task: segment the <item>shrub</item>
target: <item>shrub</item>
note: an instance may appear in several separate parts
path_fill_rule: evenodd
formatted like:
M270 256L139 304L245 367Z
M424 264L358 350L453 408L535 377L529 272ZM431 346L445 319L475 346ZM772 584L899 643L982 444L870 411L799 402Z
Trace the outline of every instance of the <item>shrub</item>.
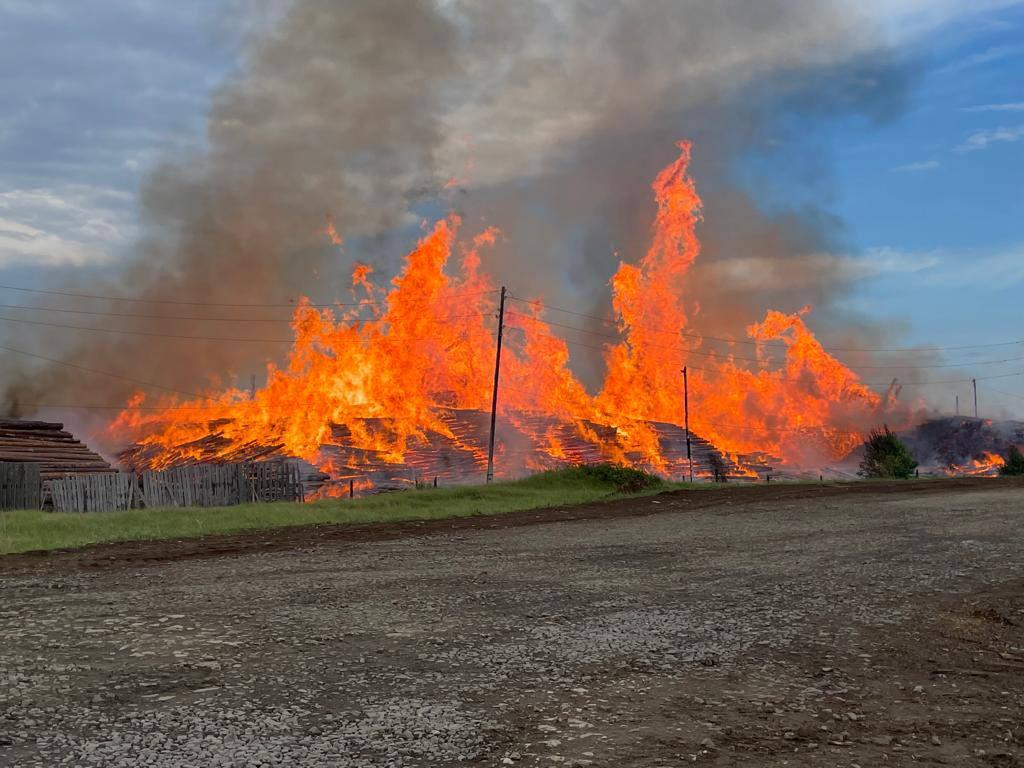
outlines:
M918 465L905 444L886 426L881 430L872 430L864 444L864 457L860 466L860 475L869 478L881 478L904 479L911 477Z
M1024 455L1016 445L1011 445L1006 456L1005 463L999 472L1003 475L1024 475Z
M632 467L608 463L584 464L575 466L569 471L583 478L613 485L619 493L635 493L661 485L663 481L660 477Z

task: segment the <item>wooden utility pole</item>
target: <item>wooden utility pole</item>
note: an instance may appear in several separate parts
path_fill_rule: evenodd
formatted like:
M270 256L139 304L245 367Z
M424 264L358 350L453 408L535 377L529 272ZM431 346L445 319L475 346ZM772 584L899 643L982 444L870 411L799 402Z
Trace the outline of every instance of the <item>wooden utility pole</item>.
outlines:
M976 383L976 379L972 378L972 382L974 402L974 414L975 418L978 418L977 390Z
M686 446L689 474L689 481L693 483L693 472L689 423L688 394L688 386L687 367L682 368L684 388L684 418L686 438Z
M488 446L488 459L486 481L489 485L493 480L494 474L494 451L497 407L498 401L498 392L500 372L500 364L503 334L503 323L507 290L503 285L500 292L495 365L490 422L490 428Z

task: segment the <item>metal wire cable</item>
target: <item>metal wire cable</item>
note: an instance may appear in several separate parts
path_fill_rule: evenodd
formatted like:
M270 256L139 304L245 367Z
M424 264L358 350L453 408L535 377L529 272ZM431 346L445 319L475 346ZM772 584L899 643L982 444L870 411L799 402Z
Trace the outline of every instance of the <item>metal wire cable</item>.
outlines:
M0 285L0 289L36 294L109 301L121 301L137 303L163 304L179 306L198 306L228 308L295 308L299 306L299 302L293 300L286 304L264 303L233 303L188 301L180 300L121 297L39 289L8 285ZM387 299L369 300L351 303L307 304L312 308L353 307L387 303ZM490 293L497 293L499 289L489 289L480 291L442 295L435 298L456 298L482 295Z
M997 360L942 364L924 365L902 364L878 365L869 365L851 364L851 367L862 369L928 369L959 368L1024 361L1024 356ZM506 312L506 314L546 325L616 340L621 342L625 341L622 337L549 321L514 312ZM719 353L702 351L693 349L685 349L688 355L696 355L721 359L726 357ZM729 355L727 359L757 363L764 363L763 359ZM649 345L661 349L677 350L679 348L668 345L656 345Z
M1024 344L1024 339L1012 341L958 346L930 347L882 348L847 347L837 347L827 346L823 347L826 351L847 352L901 352L905 353L949 351L988 348ZM679 330L662 329L644 325L640 327L653 332L666 334L676 337L682 336L691 338L737 344L776 346L784 347L784 344L714 336ZM554 306L537 301L520 298L510 294L509 299L542 308L599 321L606 324L618 324L611 319Z

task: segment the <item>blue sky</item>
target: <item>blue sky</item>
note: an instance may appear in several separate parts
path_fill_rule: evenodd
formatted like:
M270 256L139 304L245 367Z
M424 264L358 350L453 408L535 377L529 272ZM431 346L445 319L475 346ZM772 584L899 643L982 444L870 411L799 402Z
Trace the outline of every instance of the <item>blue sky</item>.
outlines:
M844 221L845 239L863 274L846 303L851 310L874 317L893 317L906 325L905 344L965 345L1024 337L1021 320L1024 252L1024 2L959 3L936 0L876 0L865 5L916 72L907 107L895 119L880 124L860 118L838 119L825 127L835 197L826 205ZM0 0L0 283L37 287L80 272L112 271L139 231L135 194L154 162L202 146L211 93L237 65L241 35L234 2L203 0L109 0L89 3L45 0ZM1024 415L1023 376L993 383L991 397L1002 406ZM780 184L779 196L800 199L799 187ZM1020 363L985 370L1003 372L1024 369ZM3 301L25 297L0 291ZM1006 347L983 357L1004 355Z
M862 284L850 302L864 313L911 317L906 341L911 344L963 345L1022 338L1024 297L1024 7L1018 4L953 22L914 42L909 53L921 62L920 80L912 90L909 107L892 124L867 126L855 121L835 126L836 187L839 192L833 209L845 220L847 231L864 258L879 263L879 276ZM984 401L1024 414L1024 400L997 393L1003 391L1024 397L1024 378L1013 378L978 384ZM1011 346L974 353L985 360L1022 356L1024 348ZM979 374L1022 370L1019 362L980 370ZM970 388L961 386L961 403Z

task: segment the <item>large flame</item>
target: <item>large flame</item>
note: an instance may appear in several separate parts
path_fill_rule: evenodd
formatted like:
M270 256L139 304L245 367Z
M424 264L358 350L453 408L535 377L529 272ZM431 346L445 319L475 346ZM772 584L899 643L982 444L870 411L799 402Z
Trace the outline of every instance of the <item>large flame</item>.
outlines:
M635 263L623 262L611 280L612 305L623 340L605 348L606 378L598 394L592 396L569 369L569 348L544 319L542 303L519 305L507 315L499 403L499 415L532 439L518 465L537 468L570 459L565 442L572 434L599 446L602 456L618 461L633 461L669 474L681 469L663 453L655 423L682 424L682 368L689 368L691 429L730 455L764 454L795 463L842 457L862 439L861 433L876 423L887 401L861 383L854 373L824 350L804 323L809 307L793 315L773 311L747 328L746 357L701 350L699 329L691 329L684 303L687 273L701 249L696 233L703 206L688 172L691 144L682 141L679 155L652 183L657 209L649 250ZM489 229L461 245L459 218L451 216L435 223L406 258L404 267L385 292L374 287L369 266L354 266L351 292L360 306L318 310L303 300L292 318L295 340L284 367L269 366L266 386L254 393L230 389L185 402L167 398L153 403L137 395L110 427L115 437L140 443L152 468L211 457L208 436L218 435L216 455L228 457L244 446L268 446L311 462L337 476L337 457L323 452L341 434L353 454L345 460L356 465L372 452L375 460L401 465L412 447L438 434L471 455L481 467L485 459L484 434L467 434L452 428L451 409L486 412L490 407L495 351L496 286L481 272L479 252L493 243L498 232ZM326 235L336 244L342 241L330 222ZM508 468L516 448L502 445ZM772 349L781 350L784 359L773 363Z

